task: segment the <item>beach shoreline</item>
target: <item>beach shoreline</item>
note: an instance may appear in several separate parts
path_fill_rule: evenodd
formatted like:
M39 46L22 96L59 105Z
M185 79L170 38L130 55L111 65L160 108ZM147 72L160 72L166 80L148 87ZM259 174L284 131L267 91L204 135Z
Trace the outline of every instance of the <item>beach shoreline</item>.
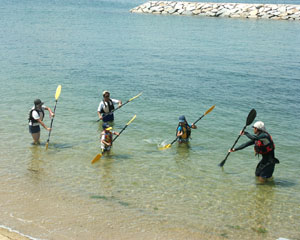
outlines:
M2 225L0 228L0 240L31 240L34 238L30 238L21 234L22 233L17 233L19 232L12 230L7 229L9 228L4 228Z

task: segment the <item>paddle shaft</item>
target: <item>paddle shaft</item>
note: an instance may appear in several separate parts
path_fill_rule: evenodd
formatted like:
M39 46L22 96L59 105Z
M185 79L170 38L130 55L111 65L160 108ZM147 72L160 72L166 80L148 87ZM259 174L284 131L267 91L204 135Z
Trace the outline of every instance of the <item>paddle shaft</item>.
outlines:
M219 165L222 166L224 165L227 159L231 152L228 152L225 158ZM239 135L231 148L232 150L240 138L242 136L240 135ZM245 129L246 129L247 125L245 125L242 131L243 133Z
M50 125L50 130L48 136L47 143L49 143L51 133L52 129L52 128L54 117L52 117ZM57 99L56 101L53 113L55 114L57 102Z
M202 115L202 116L195 121L192 125L195 124L205 116L205 114Z
M112 143L116 140L127 127L129 125L127 125L118 133L120 134L116 136L112 141Z

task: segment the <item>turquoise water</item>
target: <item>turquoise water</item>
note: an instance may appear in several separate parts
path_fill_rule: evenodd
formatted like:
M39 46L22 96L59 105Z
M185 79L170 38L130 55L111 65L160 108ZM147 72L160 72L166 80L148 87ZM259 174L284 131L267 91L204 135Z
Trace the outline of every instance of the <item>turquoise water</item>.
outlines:
M217 18L144 15L128 13L130 9L144 2L118 1L10 2L4 1L0 8L1 18L0 52L1 113L0 140L1 153L0 170L0 223L34 237L45 239L95 239L102 235L104 239L198 239L203 235L207 239L275 239L281 237L300 239L299 135L300 101L300 22ZM218 167L243 127L249 112L254 107L257 111L257 120L264 121L276 144L276 156L281 162L276 168L273 182L266 185L258 185L253 174L258 161L251 148L230 155L223 170ZM115 143L111 155L103 157L100 162L91 166L90 162L99 151L99 137L101 129L96 113L102 90L109 90L112 97L125 101L143 91L143 95L115 113L114 130L119 131L136 113L137 117ZM58 84L62 85L48 151L43 148L49 134L42 128L42 146L32 146L27 124L27 115L35 98L40 98L53 110L55 102L54 95ZM174 140L178 116L184 114L190 123L194 121L213 105L217 107L199 122L188 147L175 144L168 150L162 151L158 148ZM48 127L51 121L46 117L45 123ZM247 140L242 136L239 143Z

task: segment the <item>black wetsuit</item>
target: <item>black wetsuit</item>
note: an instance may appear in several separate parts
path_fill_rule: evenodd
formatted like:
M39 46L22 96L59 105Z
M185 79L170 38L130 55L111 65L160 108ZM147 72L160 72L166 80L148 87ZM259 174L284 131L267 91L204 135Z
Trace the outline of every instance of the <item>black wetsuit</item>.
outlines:
M261 160L258 164L256 168L255 175L258 177L268 178L272 177L275 168L275 164L279 163L279 159L275 158L274 149L271 150L271 151L265 154L260 154L262 155L262 159ZM249 132L244 132L245 136L246 136L251 140L234 149L237 151L247 147L255 144L255 141L262 139L268 138L268 134L264 132L260 132L258 135L254 135L247 133Z

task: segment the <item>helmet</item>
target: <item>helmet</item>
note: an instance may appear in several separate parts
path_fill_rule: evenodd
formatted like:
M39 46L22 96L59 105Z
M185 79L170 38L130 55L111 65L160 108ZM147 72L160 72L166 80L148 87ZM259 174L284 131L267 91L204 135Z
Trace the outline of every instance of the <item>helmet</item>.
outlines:
M253 126L253 128L257 128L257 129L262 131L266 131L266 129L263 122L261 121L257 121Z
M183 115L179 117L179 122L185 122L186 120L184 115Z

